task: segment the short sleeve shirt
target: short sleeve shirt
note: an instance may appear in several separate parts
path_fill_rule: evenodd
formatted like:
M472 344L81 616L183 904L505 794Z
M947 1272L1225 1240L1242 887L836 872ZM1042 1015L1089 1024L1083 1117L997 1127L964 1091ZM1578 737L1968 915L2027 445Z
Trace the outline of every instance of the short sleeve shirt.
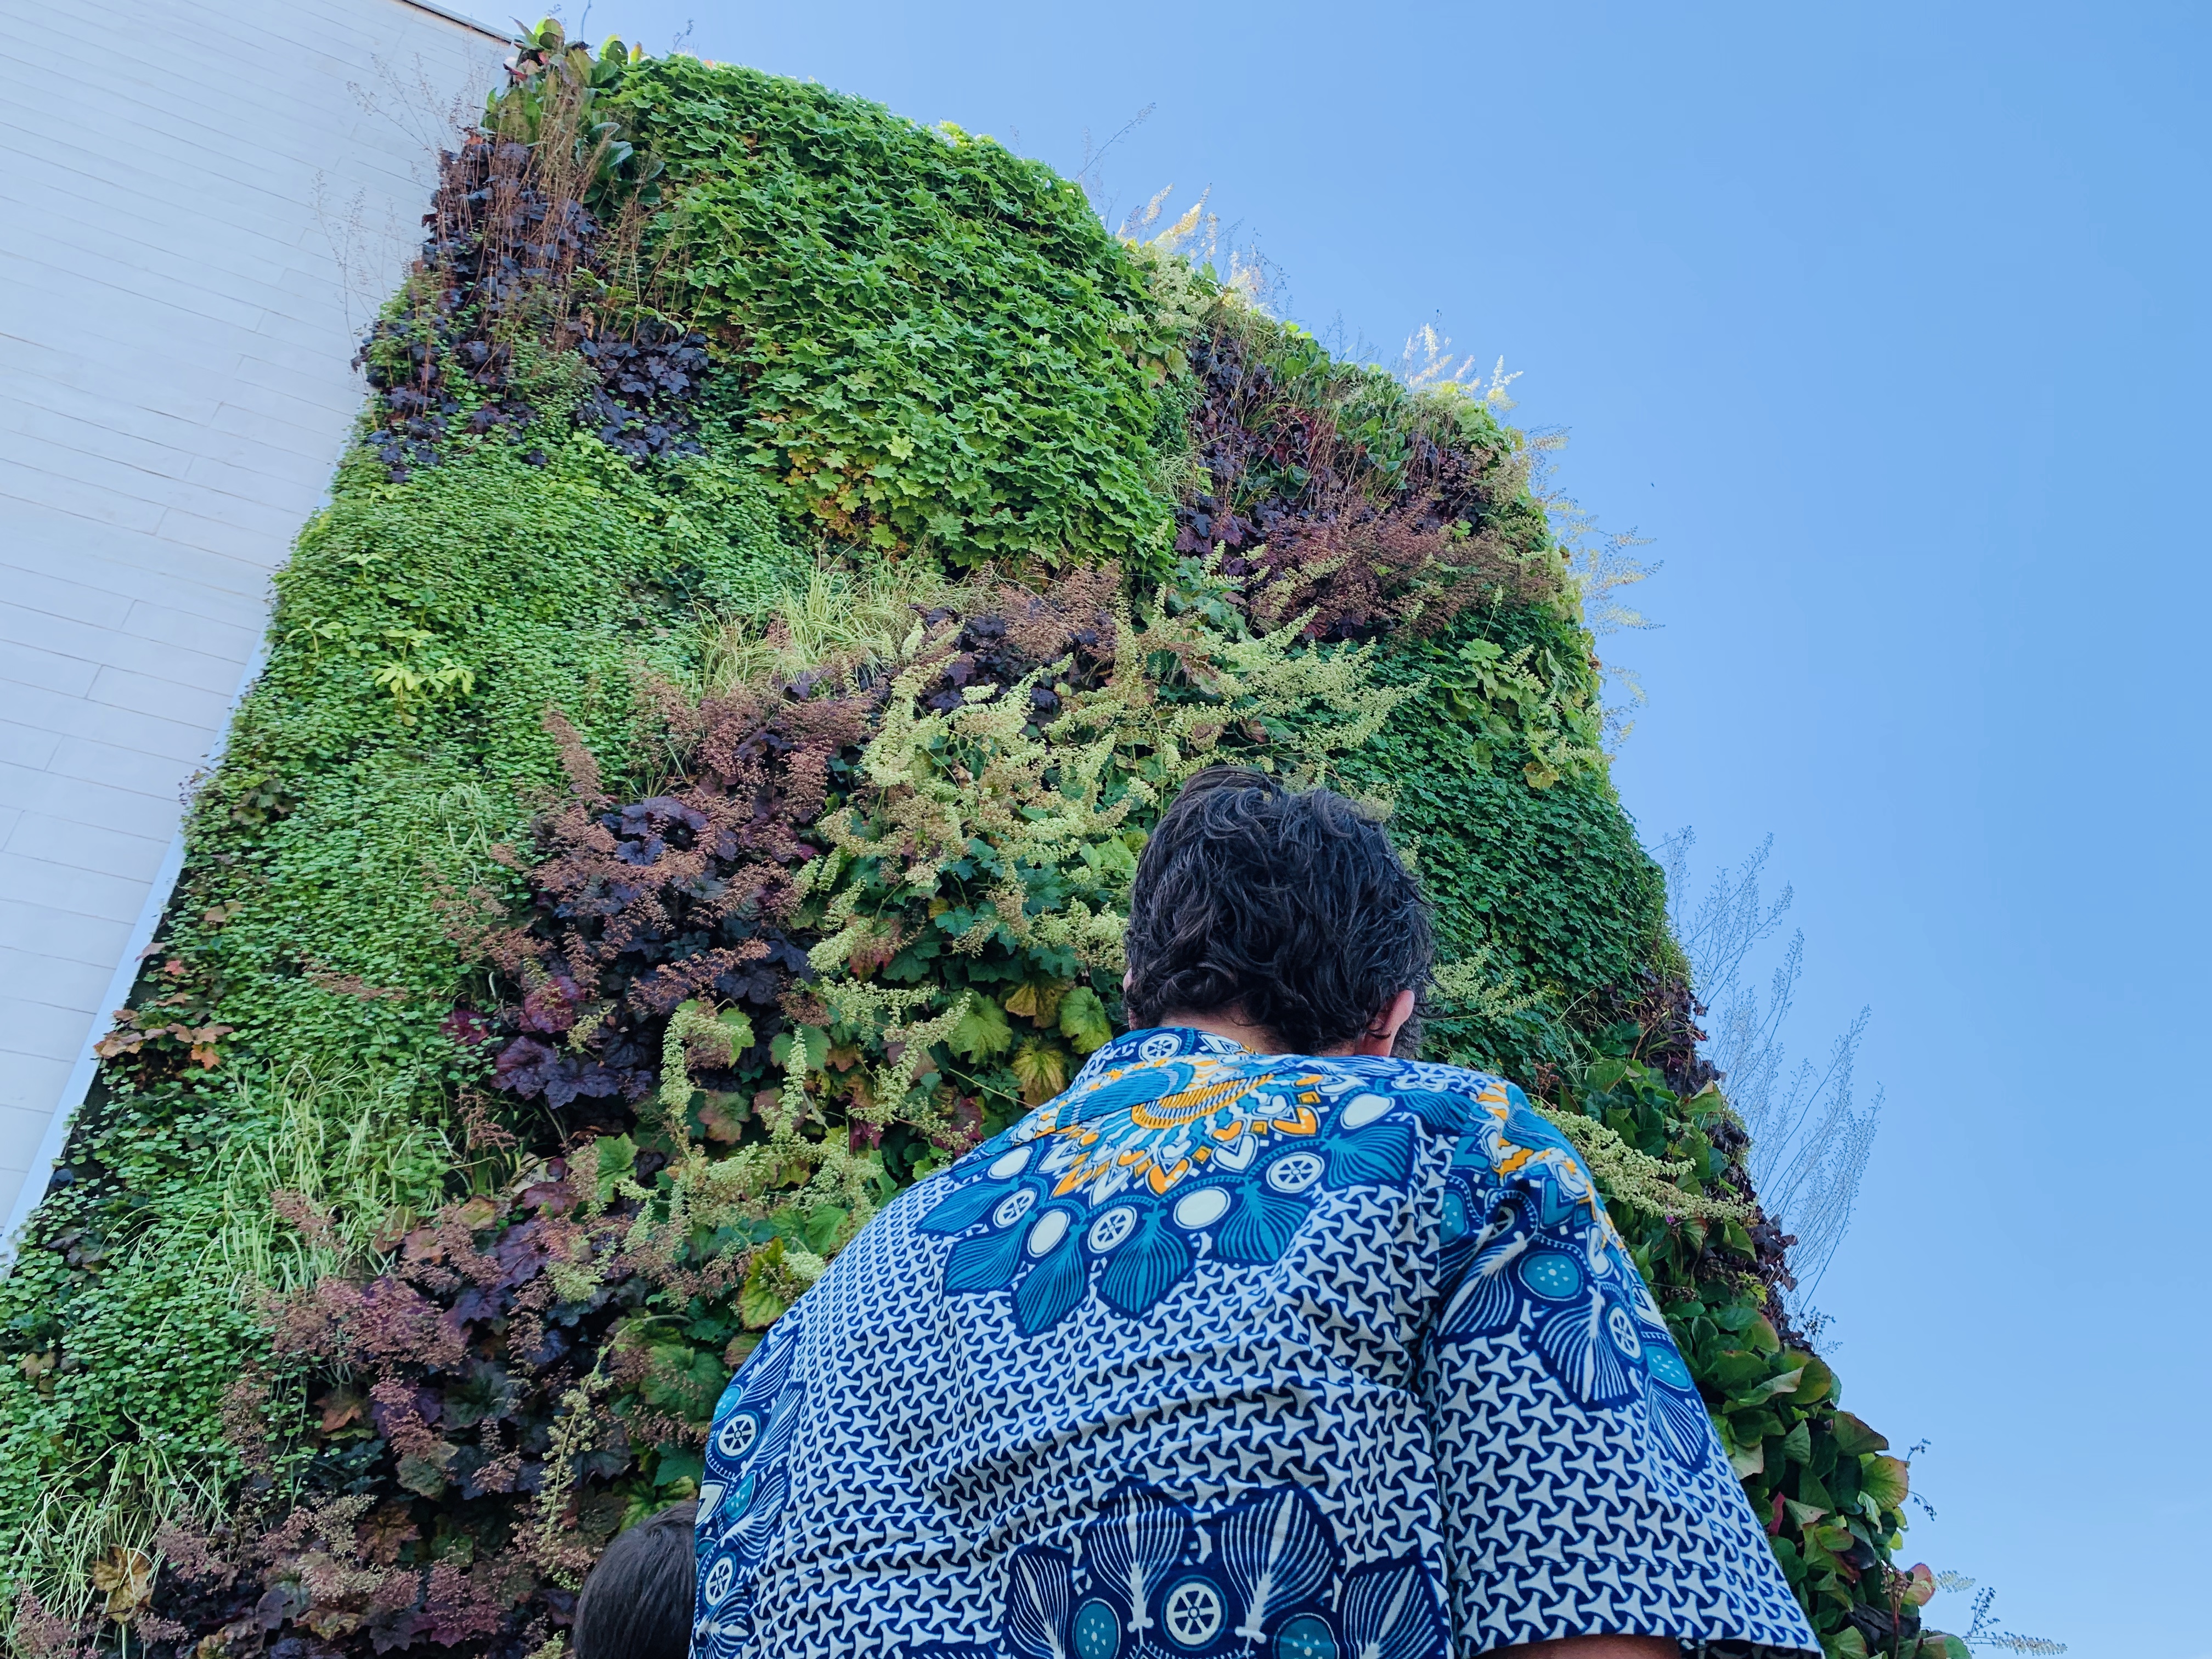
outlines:
M1137 1031L1098 1050L1065 1093L902 1195L870 1222L744 1362L716 1409L700 1494L694 1659L1438 1659L1575 1634L1624 1633L1818 1650L1658 1312L1571 1147L1510 1083L1463 1069L1395 1060L1256 1055L1212 1034L1170 1029Z

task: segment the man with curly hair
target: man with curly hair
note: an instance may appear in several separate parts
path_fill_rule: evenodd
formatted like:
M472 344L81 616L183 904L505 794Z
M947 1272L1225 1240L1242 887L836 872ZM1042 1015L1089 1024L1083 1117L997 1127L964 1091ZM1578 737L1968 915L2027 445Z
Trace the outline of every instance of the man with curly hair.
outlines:
M1711 1644L1817 1650L1660 1315L1571 1146L1508 1081L1411 1057L1413 1023L1434 951L1425 901L1374 818L1337 794L1223 768L1191 779L1152 832L1136 873L1127 935L1126 1035L1096 1050L1066 1091L898 1198L862 1231L744 1363L715 1413L698 1510L693 1659L809 1659L865 1653L938 1659L1428 1659L1554 1644L1579 1659L1650 1659Z

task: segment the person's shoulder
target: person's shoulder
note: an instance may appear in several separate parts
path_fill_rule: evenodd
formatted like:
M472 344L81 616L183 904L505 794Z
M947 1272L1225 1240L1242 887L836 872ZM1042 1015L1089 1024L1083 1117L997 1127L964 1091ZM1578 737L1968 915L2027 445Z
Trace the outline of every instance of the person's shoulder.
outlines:
M1390 1098L1434 1134L1460 1138L1516 1108L1528 1110L1527 1097L1518 1086L1498 1074L1431 1061L1365 1056L1316 1057L1308 1063L1326 1069L1372 1093Z

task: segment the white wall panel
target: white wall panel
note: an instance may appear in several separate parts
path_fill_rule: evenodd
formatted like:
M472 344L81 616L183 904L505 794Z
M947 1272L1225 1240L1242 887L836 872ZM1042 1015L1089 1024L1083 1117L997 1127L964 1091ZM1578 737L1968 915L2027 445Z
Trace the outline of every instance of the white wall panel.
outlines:
M92 1073L91 1048L122 1000L176 873L181 791L214 750L253 662L268 605L268 579L323 493L362 396L349 362L360 329L404 268L434 173L430 144L457 99L473 105L497 79L504 48L489 32L416 0L0 0L0 26L35 73L15 78L0 121L0 1212L10 1237L40 1191Z

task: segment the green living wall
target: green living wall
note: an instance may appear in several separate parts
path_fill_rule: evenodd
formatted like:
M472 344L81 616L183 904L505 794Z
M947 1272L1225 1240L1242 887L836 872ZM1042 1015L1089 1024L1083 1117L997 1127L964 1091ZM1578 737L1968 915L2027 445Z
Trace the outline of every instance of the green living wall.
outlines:
M1928 1576L1897 1570L1907 1474L1784 1314L1784 1239L1748 1188L1741 1130L1703 1062L1660 885L1606 777L1591 640L1516 434L1480 395L1339 361L1172 248L1109 236L1073 184L986 139L750 70L568 46L550 24L441 173L422 257L362 348L371 397L331 494L280 578L267 669L192 805L185 874L0 1300L0 1539L13 1644L27 1653L554 1656L594 1552L624 1522L693 1492L707 1415L730 1369L888 1197L1057 1091L1119 1019L1120 918L1146 829L1181 778L1223 759L1327 780L1386 807L1436 899L1447 960L1424 1014L1424 1052L1518 1076L1585 1153L1668 1317L1781 1561L1837 1659L1964 1649L1919 1627Z

